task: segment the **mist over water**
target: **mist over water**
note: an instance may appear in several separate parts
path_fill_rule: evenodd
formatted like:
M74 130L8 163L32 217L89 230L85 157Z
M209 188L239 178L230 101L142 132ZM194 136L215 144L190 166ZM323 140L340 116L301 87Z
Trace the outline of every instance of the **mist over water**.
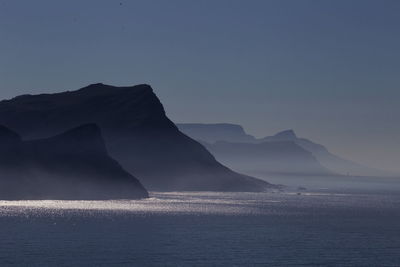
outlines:
M115 264L129 266L196 266L287 265L368 266L398 266L400 262L400 241L397 237L400 232L400 194L387 194L337 193L305 191L300 194L296 192L241 193L187 192L151 193L151 198L146 200L66 201L47 200L43 201L0 201L0 226L5 230L0 232L0 261L3 266L42 266L47 265L72 266L109 266Z
M325 192L360 194L400 194L400 178L392 177L374 177L352 176L327 175L323 176L319 175L308 176L304 175L290 175L268 174L258 171L250 171L245 174L247 174L267 180L272 183L285 185L288 189L295 190L299 188L305 188L317 192Z

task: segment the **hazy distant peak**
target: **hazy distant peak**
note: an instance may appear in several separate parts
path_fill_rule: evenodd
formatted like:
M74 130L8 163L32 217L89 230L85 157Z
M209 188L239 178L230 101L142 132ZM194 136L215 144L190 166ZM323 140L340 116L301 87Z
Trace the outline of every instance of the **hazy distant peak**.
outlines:
M206 123L181 123L176 125L181 131L195 139L207 142L212 143L219 141L242 142L254 142L255 138L252 136L247 134L242 126L240 125L228 123L214 123L210 124Z
M229 123L179 123L177 124L183 127L192 128L212 129L218 129L216 128L227 130L234 130L239 131L244 133L245 132L243 127L241 125Z
M298 139L297 138L297 137L294 131L295 130L290 129L289 130L285 130L278 133L273 136L276 137L283 139L292 140Z

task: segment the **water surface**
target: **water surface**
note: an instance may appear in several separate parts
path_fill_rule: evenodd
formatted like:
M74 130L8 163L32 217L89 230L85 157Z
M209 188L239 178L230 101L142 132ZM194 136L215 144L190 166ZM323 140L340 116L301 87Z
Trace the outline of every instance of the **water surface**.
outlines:
M215 193L209 192L163 193L153 192L149 200L83 201L0 201L0 266L111 266L115 265L138 266L296 266L400 266L400 196L396 194L364 194L309 192L253 193Z

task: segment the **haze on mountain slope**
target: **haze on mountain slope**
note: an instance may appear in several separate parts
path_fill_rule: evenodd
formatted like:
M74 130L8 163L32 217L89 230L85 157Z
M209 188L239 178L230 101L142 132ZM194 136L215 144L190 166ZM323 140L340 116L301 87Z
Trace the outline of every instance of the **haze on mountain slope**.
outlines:
M41 139L23 141L18 134L4 126L0 126L0 199L28 199L71 199L75 200L92 199L138 199L148 197L148 193L137 179L127 172L113 159L108 154L100 130L95 124L84 125L53 137Z
M93 84L78 90L52 94L30 95L24 95L0 102L0 123L18 131L25 138L41 138L54 135L85 123L95 123L101 128L110 155L114 158L128 171L140 180L147 189L161 191L263 191L273 186L268 183L258 179L237 173L222 165L200 144L178 130L174 123L167 118L164 108L150 86L145 84L127 87L118 87L101 84Z
M276 173L311 174L330 175L334 174L364 176L391 176L391 173L364 166L363 165L337 156L329 152L327 148L322 145L313 142L307 139L298 137L293 130L287 130L280 132L275 135L259 139L246 133L241 125L223 123L217 124L180 123L176 125L184 132L195 139L208 143L207 147L217 155L221 155L218 159L232 167L235 166L240 170L248 170L249 166L241 166L245 164L237 160L232 161L231 156L226 153L221 154L221 146L220 141L229 142L231 147L245 146L243 144L239 145L234 143L250 143L246 146L254 148L252 150L264 150L264 153L269 153L269 158L256 157L257 151L250 152L248 149L241 158L261 163L257 166L266 172ZM304 158L295 157L289 152L288 147L292 147L293 151L300 148L294 148L294 144L303 149ZM265 143L270 143L272 142L279 142L282 147L282 151L278 151L268 147ZM313 166L305 162L307 152L311 153L314 160ZM305 167L299 172L301 164ZM286 156L282 156L284 151L287 152ZM259 148L253 144L260 144ZM286 148L283 148L283 143L285 143ZM225 149L229 144L225 144ZM321 167L326 171L321 171ZM230 165L231 161L233 165Z

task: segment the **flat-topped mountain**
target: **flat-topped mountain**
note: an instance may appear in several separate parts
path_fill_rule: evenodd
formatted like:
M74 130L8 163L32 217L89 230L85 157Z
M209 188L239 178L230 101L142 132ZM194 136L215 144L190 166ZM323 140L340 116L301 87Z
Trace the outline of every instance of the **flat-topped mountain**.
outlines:
M0 126L0 199L132 199L147 198L148 193L137 179L127 172L114 160L108 154L100 130L96 125L87 124L50 138L23 141L18 134L3 126Z
M212 124L190 123L178 123L177 126L181 131L196 140L200 140L209 143L213 143L218 141L237 142L255 142L256 140L253 136L246 134L242 126L234 124L224 123Z
M237 143L221 141L212 144L203 143L209 150L219 161L236 170L246 173L273 174L290 175L333 175L334 173L322 166L314 156L309 152L305 150L294 142L288 141L253 143Z
M94 84L75 91L71 91L55 94L25 95L0 102L0 123L18 131L25 138L39 138L50 136L85 123L96 123L102 130L109 153L114 158L127 170L140 179L146 188L153 190L168 191L185 190L198 191L202 190L217 191L262 191L272 186L263 181L237 173L220 164L202 145L180 132L176 126L167 117L162 105L149 85L140 85L129 87L118 87L101 84Z

